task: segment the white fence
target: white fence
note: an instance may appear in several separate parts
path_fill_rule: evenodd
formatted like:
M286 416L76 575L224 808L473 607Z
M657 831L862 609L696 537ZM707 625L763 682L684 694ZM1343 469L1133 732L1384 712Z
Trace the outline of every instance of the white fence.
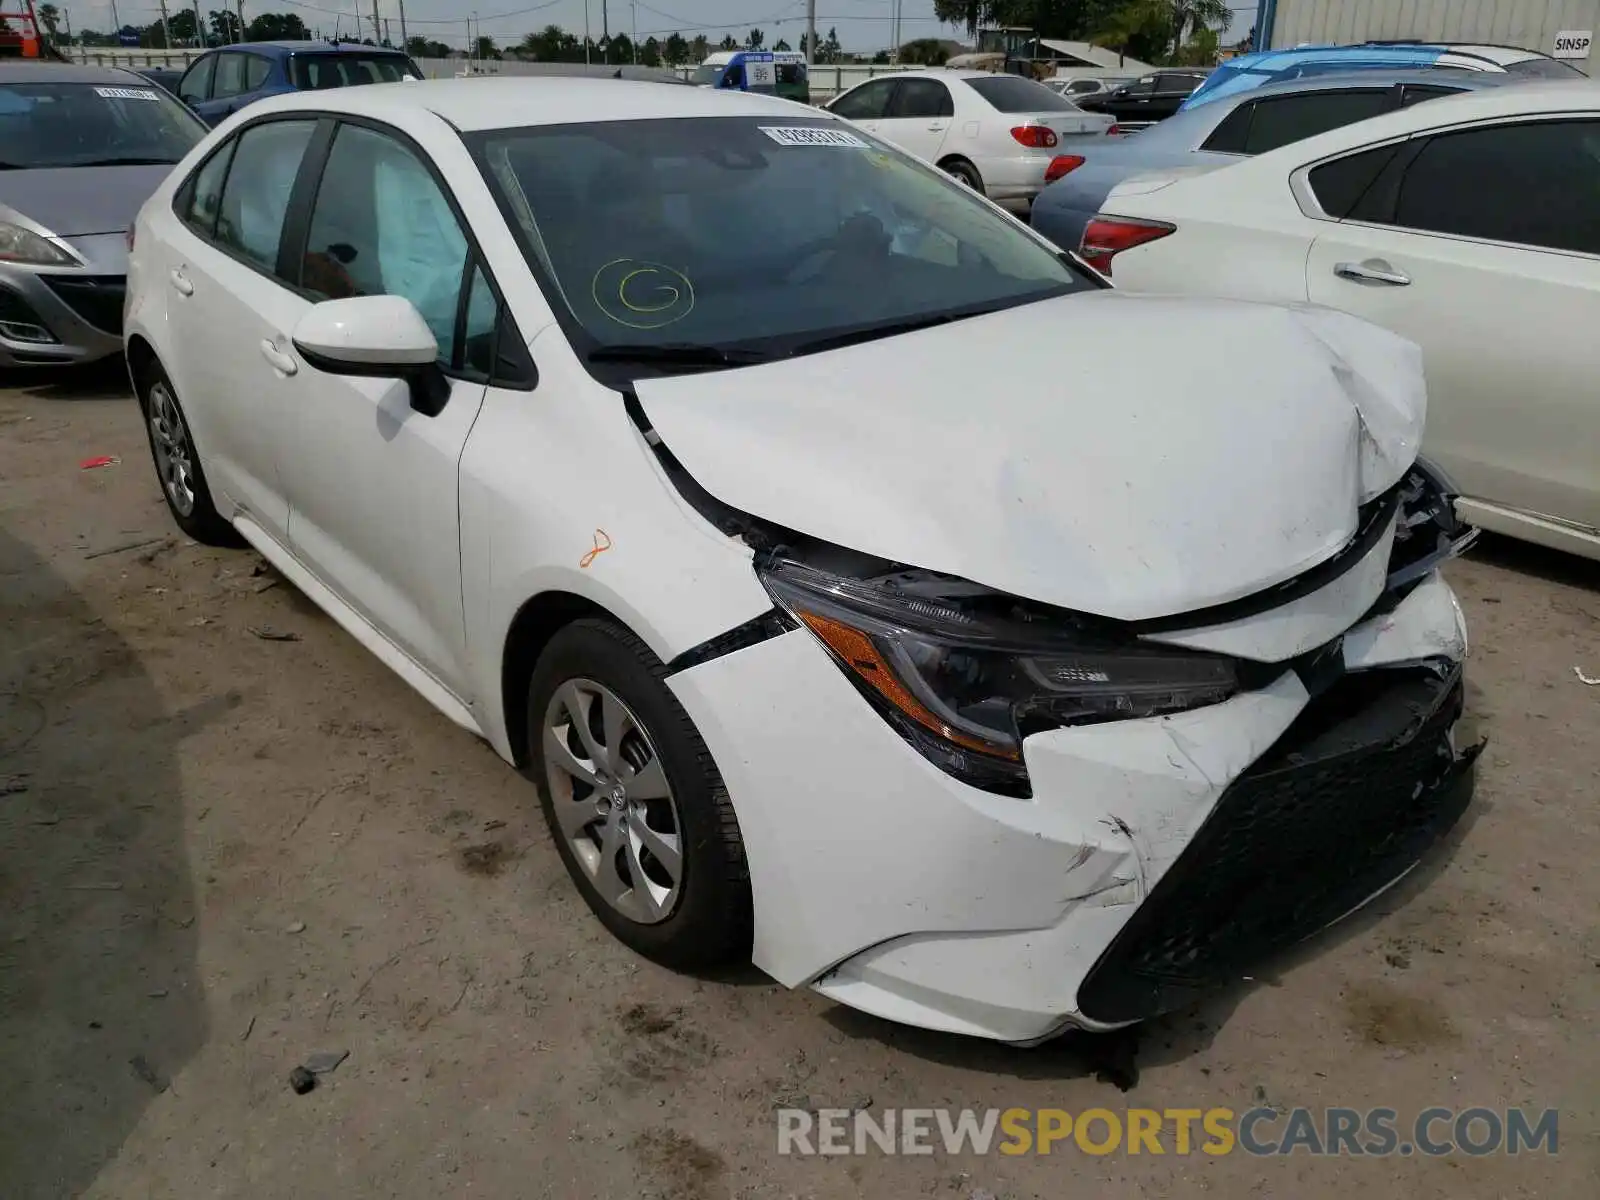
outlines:
M193 50L164 50L70 47L69 52L76 61L110 66L183 68L198 54ZM810 72L812 99L824 100L870 78L912 68L887 65L859 64L815 65ZM472 62L475 71L493 75L533 75L539 73L539 65L510 60ZM418 66L428 78L449 78L465 71L469 65L466 59L417 59ZM687 79L693 67L679 67L676 72Z

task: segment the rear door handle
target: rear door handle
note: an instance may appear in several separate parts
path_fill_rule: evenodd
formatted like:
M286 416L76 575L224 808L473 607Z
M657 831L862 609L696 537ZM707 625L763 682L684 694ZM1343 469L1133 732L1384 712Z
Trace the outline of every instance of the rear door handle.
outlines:
M1360 283L1370 283L1391 286L1408 286L1411 281L1408 275L1393 269L1388 263L1381 260L1367 260L1361 263L1349 262L1342 262L1335 265L1334 272L1336 276Z
M191 281L180 270L174 269L169 272L169 279L173 288L183 296L191 296L195 290Z
M288 376L296 374L298 370L298 363L293 357L280 349L270 340L263 339L260 343L260 351L264 359L276 370Z

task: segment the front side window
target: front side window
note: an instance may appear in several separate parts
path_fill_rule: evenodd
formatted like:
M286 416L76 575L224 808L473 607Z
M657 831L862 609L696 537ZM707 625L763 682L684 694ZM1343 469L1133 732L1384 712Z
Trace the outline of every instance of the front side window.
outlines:
M209 97L209 91L218 56L211 55L202 58L192 66L180 81L178 92L179 97L186 102L192 103L204 100Z
M407 57L396 54L375 53L367 54L351 51L323 53L296 53L291 60L291 76L296 90L318 90L375 83L399 83L404 77L421 78L420 73Z
M455 360L456 316L467 266L468 242L449 203L428 169L409 149L385 133L346 124L339 129L316 193L300 280L302 288L328 299L388 294L405 297L416 306L438 341L440 362L448 368Z
M224 188L216 228L216 241L267 274L275 272L283 226L293 186L315 126L313 120L272 121L249 128L240 135Z
M926 79L910 79L900 81L887 110L888 118L923 119L948 117L953 115L953 102L947 87L939 81Z
M967 80L968 85L998 112L1010 114L1043 112L1078 111L1073 103L1059 93L1035 81L1012 75L995 75L988 78Z
M87 166L177 163L207 134L204 125L163 89L143 80L130 83L115 82L103 85L80 83L24 82L0 84L0 166L16 169L66 168Z
M1410 229L1494 240L1544 248L1600 254L1600 120L1549 120L1499 125L1439 135L1432 138L1405 170L1395 208L1394 224Z
M883 117L894 86L894 80L874 80L859 86L843 95L830 106L830 111L849 120L875 120Z
M885 336L899 328L1015 306L1098 286L1034 238L947 178L833 120L742 116L557 125L473 134L467 140L580 353L618 358L634 347L709 347L757 358L825 348L817 342Z
M240 94L246 90L245 80L247 60L245 55L239 53L225 52L218 55L215 78L212 89L212 97L216 99L228 98Z

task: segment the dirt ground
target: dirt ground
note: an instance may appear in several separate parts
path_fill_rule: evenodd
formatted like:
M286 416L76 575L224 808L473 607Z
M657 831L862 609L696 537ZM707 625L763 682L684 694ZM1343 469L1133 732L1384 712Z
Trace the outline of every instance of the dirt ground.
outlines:
M1600 870L1596 870L1600 697L1572 668L1600 677L1600 569L1496 541L1450 571L1472 622L1469 710L1488 737L1476 800L1456 834L1412 879L1277 972L1126 1039L1065 1038L1030 1052L896 1028L747 972L710 980L675 975L635 958L605 934L568 884L526 783L484 746L443 719L247 551L211 551L176 536L160 500L135 407L114 370L51 381L0 379L0 1198L72 1197L629 1197L692 1200L937 1196L958 1200L1189 1195L1331 1197L1586 1197L1600 1196ZM791 1158L777 1156L775 1107L1249 1107L1559 1107L1559 1156L1339 1159L1107 1155ZM289 1090L288 1072L316 1051L350 1054L306 1096ZM84 471L95 454L121 461Z

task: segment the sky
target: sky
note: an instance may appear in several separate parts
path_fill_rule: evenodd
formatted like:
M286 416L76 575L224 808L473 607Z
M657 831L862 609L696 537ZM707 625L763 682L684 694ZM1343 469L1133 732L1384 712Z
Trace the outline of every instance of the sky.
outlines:
M727 32L742 41L750 28L762 28L768 46L782 37L797 46L806 20L806 0L658 0L665 8L632 0L587 0L589 28L598 39L602 26L602 4L606 8L612 33L666 36L675 30L689 37L702 32L716 42ZM404 0L407 32L461 46L467 39L466 18L476 11L482 32L503 44L520 41L522 35L553 23L581 35L585 25L585 0ZM834 27L846 50L870 52L890 46L894 0L816 0L819 37ZM373 0L244 0L247 21L263 11L297 12L309 27L328 36L353 32L358 4L362 9L363 35L370 35ZM964 30L942 25L933 17L933 0L900 0L900 41L921 37L964 37ZM73 28L113 29L112 0L56 0L69 14ZM147 24L160 18L158 0L116 0L115 11L122 24ZM380 19L388 18L391 37L398 42L400 0L378 0ZM1242 36L1252 21L1255 4L1232 0L1237 8L1233 28ZM221 0L199 0L202 13L221 6ZM193 0L167 0L169 13Z

